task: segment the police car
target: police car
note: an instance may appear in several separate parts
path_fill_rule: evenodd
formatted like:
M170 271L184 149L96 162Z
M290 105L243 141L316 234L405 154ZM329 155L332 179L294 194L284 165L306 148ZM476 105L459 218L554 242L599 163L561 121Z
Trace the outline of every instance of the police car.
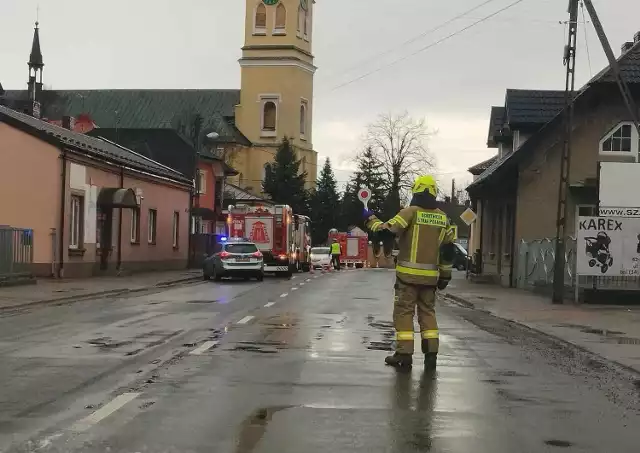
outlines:
M245 238L230 238L222 237L218 243L216 243L212 254L206 257L203 263L203 277L206 281L212 279L219 282L223 277L240 277L246 279L255 278L259 281L262 281L264 277L264 263L263 256L256 244Z

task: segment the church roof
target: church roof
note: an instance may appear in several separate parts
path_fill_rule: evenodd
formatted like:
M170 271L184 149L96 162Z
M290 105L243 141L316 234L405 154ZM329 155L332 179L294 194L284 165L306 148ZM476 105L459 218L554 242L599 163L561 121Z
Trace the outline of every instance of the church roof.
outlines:
M203 118L202 128L216 130L220 135L220 141L237 142L249 146L250 142L237 129L233 121L235 107L240 101L240 90L235 89L97 89L95 90L45 90L42 94L42 117L54 120L60 119L64 116L77 116L84 113L89 114L98 127L111 128L174 128L178 130L197 114ZM23 99L27 94L22 90L7 90L4 97L9 101Z

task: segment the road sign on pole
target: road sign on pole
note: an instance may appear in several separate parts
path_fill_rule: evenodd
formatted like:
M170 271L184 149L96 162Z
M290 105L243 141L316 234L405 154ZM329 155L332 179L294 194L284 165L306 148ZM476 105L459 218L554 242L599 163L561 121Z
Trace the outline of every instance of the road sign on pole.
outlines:
M460 218L466 223L464 224L470 225L474 222L475 222L477 218L477 214L470 208L467 208L460 216Z

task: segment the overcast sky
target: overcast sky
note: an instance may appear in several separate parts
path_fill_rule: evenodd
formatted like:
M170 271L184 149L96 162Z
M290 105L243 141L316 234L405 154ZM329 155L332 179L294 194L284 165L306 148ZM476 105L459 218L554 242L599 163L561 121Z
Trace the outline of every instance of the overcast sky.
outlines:
M567 0L528 0L440 44L340 88L336 88L418 50L515 1L496 0L460 19L407 45L401 44L480 4L484 0L317 0L313 49L319 69L315 80L314 145L321 158L331 156L339 181L349 179L350 157L358 147L366 124L374 120L379 113L408 111L414 117L426 117L431 129L439 131L429 145L437 158L441 182L449 186L452 177L462 182L471 180L466 168L494 154L486 145L490 105L502 105L506 88L564 89L563 48L566 34ZM40 5L41 41L45 65L44 84L56 89L124 88L240 88L238 59L243 41L245 0L0 0L0 80L6 89L24 88L36 9ZM640 30L640 0L593 0L617 56L623 41L632 40L635 32ZM579 31L577 79L580 85L605 66L606 59L590 23ZM592 66L588 65L587 46Z

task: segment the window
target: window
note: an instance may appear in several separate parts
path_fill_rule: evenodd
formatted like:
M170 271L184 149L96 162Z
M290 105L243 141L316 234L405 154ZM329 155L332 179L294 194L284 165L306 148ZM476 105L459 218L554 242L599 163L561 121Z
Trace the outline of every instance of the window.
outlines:
M635 134L631 124L621 124L613 132L609 133L601 143L600 152L608 152L629 153L633 151L632 146L634 142L633 137Z
M255 24L254 28L256 33L264 33L266 30L267 16L266 7L261 1L256 8L255 20Z
M206 192L206 172L202 170L197 170L197 193L200 194L205 194Z
M300 107L300 135L303 140L306 134L307 116L307 102L303 100Z
M225 248L227 252L235 254L243 254L254 253L258 251L258 247L254 244L248 243L242 243L240 244L227 244Z
M592 205L578 205L578 216L597 216L597 213L596 206Z
M76 249L81 249L83 245L84 212L84 197L79 195L71 195L70 218L70 237L69 248Z
M209 227L208 229L209 222L205 222L201 220L200 223L200 227L199 232L202 234L207 234L209 231Z
M284 34L286 26L286 8L283 3L279 3L276 9L275 16L275 30L276 34Z
M263 113L262 130L269 132L276 132L277 114L277 110L276 103L272 100L265 100L263 107Z
M297 33L298 31L297 36L301 38L304 34L305 38L307 35L307 30L308 26L307 23L307 19L308 13L301 7L299 7L298 14Z
M178 248L179 244L179 212L175 211L174 210L173 217L172 230L173 246L174 248Z
M148 214L148 244L156 244L157 220L157 210L153 209L149 209Z
M134 207L131 211L131 223L130 227L131 239L131 243L138 244L140 243L140 210Z
M310 33L311 24L310 21L310 13L307 11L305 11L304 18L304 37L307 41Z

